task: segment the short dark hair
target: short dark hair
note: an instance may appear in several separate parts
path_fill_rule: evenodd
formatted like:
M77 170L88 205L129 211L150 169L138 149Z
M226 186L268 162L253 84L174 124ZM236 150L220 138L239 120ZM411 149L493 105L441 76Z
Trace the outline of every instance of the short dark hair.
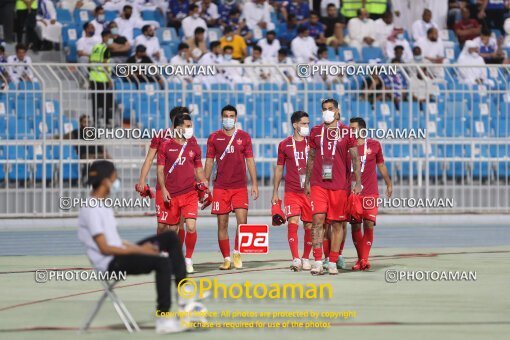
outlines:
M233 52L233 47L230 45L226 45L223 49L224 53L225 52L228 50L232 50Z
M102 5L99 5L95 7L94 12L97 13L99 11L104 9Z
M192 120L190 115L188 114L182 114L177 116L176 116L174 120L174 127L181 126L187 120Z
M91 187L95 190L100 186L102 181L106 178L109 178L116 171L115 167L113 163L107 160L95 160L91 165L88 171L87 184L93 186Z
M146 47L144 45L140 44L138 45L137 45L135 49L135 53L142 53L146 52Z
M404 49L405 48L401 45L397 45L394 47L394 51L400 50L399 49L403 51Z
M211 50L211 51L215 48L221 45L222 44L218 41L212 41L209 46L209 50Z
M364 119L360 117L354 117L350 119L350 123L357 123L360 128L365 129L366 129L366 123Z
M492 35L492 31L486 26L484 25L481 30L481 36L490 36Z
M183 106L176 106L170 111L169 116L172 126L173 126L175 118L180 115L188 114L189 116L190 112L189 109L187 107Z
M101 32L101 36L104 37L110 34L111 34L111 31L109 29L105 29Z
M1 52L5 52L5 47L2 45L0 45L0 50Z
M18 43L17 45L16 43L15 50L16 52L20 50L25 50L25 51L27 50L27 46L26 45L22 43Z
M221 114L222 116L225 111L231 111L235 112L235 116L237 116L237 111L236 107L235 107L231 105L227 105L223 107L221 111Z
M194 3L189 6L189 10L190 12L195 10L196 9L200 7L196 4Z
M278 50L278 54L280 54L286 56L288 55L288 52L286 48L281 48Z
M331 8L329 7L334 7L336 10L336 5L332 3L330 3L327 5L327 9Z
M83 27L84 32L91 23L91 21L88 21L84 23L83 26Z
M253 51L255 51L262 52L262 48L258 45L256 45L253 47Z
M296 111L292 114L291 118L291 122L292 124L297 123L304 117L309 117L308 113L307 113L303 111Z
M128 10L126 9L131 9L132 11L133 7L130 5L124 5L123 7L123 11Z
M194 32L195 36L196 34L205 33L205 29L202 27L200 26L196 28Z
M301 34L309 30L307 26L303 24L302 24L298 26L297 31L298 34Z
M310 16L315 15L315 16L319 16L319 13L316 11L311 11L310 14Z
M266 37L268 35L272 35L276 36L276 31L272 30L268 31L267 30Z
M328 99L324 99L321 103L321 108L324 104L328 103L332 103L333 104L335 108L336 108L340 107L338 105L338 101L332 98L326 98Z
M432 33L432 31L436 29L435 27L431 27L427 30L426 34L427 32L427 36Z
M178 51L182 50L183 49L189 48L189 45L186 43L180 43L178 46Z
M319 47L317 54L320 55L325 52L327 52L327 48L324 46L320 46L322 47Z
M152 26L150 25L144 25L141 30L142 32L143 33L144 33Z

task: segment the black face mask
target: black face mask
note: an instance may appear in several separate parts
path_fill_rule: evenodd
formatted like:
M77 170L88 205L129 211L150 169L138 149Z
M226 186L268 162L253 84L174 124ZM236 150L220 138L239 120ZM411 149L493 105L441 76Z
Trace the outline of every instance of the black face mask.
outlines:
M124 14L125 19L128 20L129 20L132 15L133 14Z

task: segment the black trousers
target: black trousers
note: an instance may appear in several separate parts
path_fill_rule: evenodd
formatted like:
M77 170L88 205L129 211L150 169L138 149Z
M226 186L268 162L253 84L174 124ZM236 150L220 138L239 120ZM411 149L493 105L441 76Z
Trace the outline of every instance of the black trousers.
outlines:
M115 256L108 266L108 272L124 272L128 275L132 275L147 274L155 270L156 276L157 304L157 309L162 312L168 312L171 307L171 275L174 274L176 287L180 281L186 277L185 261L177 234L173 232L168 232L150 237L138 242L140 245L144 243L149 242L159 246L160 251L164 251L168 253L168 257L153 255L129 255Z
M495 9L497 10L487 10L485 11L486 15L485 22L491 29L496 29L500 30L502 34L505 34L503 27L505 19L503 10L499 10Z
M17 10L16 13L15 28L16 26L17 42L22 43L23 32L25 29L26 35L26 43L29 44L37 42L38 38L35 32L36 22L36 10Z
M90 90L92 90L92 109L94 122L96 127L103 127L111 121L113 117L114 105L113 96L113 92L108 92L109 88L108 89L109 83L107 82L100 82L90 81ZM105 124L99 124L100 120L105 119Z

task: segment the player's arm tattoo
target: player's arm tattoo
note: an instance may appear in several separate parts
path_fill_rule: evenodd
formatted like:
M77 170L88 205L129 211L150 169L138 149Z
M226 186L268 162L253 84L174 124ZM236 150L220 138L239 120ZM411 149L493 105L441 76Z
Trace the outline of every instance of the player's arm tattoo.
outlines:
M353 147L349 149L349 151L350 155L353 166L353 171L355 175L356 183L361 183L361 173L360 160L358 152L357 147Z
M306 170L305 185L308 185L310 182L311 175L313 167L314 161L316 154L316 150L312 148L311 148L309 152L307 161L306 166Z

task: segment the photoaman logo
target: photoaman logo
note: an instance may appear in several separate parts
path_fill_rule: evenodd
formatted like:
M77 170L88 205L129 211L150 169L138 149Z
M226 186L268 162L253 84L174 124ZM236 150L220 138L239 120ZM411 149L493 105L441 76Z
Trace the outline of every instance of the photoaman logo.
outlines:
M260 224L240 224L239 229L238 246L240 253L249 254L267 254L269 250L269 226Z

